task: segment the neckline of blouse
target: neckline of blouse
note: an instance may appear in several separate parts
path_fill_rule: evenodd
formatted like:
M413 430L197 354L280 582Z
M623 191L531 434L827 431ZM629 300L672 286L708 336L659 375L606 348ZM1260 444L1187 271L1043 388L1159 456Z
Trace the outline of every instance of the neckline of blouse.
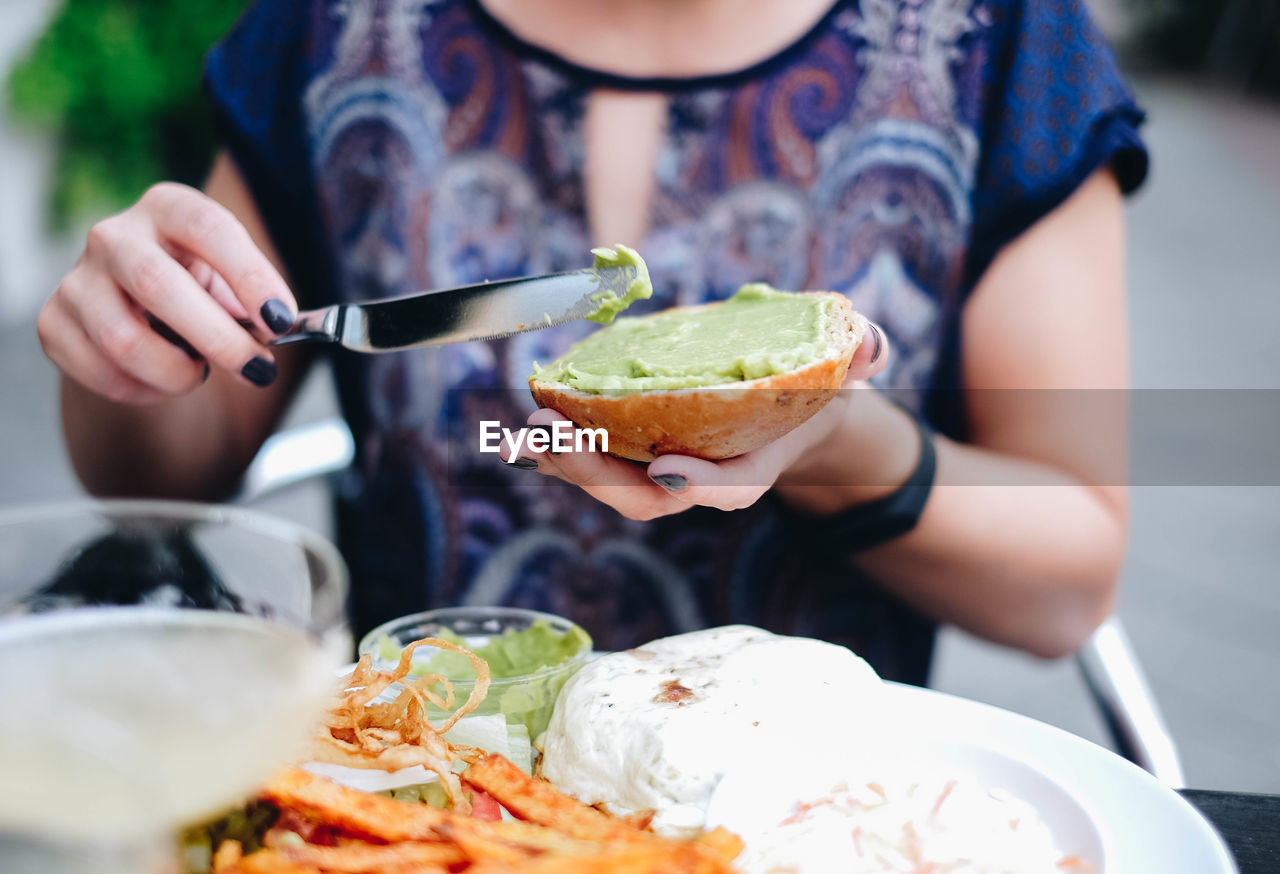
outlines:
M835 0L823 15L799 37L763 59L732 71L688 76L634 76L602 70L574 62L551 50L527 40L517 34L485 8L481 0L463 0L475 18L495 39L523 57L538 61L574 79L581 80L588 86L635 92L679 92L731 88L744 82L760 78L786 64L829 28L836 15L843 10L848 0Z

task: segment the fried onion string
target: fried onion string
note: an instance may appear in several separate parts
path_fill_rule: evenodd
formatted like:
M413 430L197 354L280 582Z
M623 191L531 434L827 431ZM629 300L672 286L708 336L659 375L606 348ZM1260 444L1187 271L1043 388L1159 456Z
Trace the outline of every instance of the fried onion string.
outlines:
M484 659L451 642L435 638L425 638L406 645L395 668L388 670L375 669L371 654L365 654L341 682L341 689L320 721L319 732L308 753L310 760L352 767L393 771L419 765L437 775L449 796L454 810L469 813L470 803L453 768L456 762L474 762L482 753L473 747L450 744L442 735L475 710L485 698L490 682L490 671ZM476 680L465 703L453 710L456 699L452 682L438 673L411 678L414 651L423 645L456 652L467 658L476 670ZM433 726L428 718L428 704L449 714L439 726ZM401 690L389 701L381 700L396 685ZM443 686L443 696L431 687Z

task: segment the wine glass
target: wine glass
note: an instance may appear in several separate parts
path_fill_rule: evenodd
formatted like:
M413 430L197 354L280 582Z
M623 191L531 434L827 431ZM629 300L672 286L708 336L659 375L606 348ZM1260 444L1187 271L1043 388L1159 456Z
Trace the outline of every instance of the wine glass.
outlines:
M175 872L177 828L214 816L246 797L272 770L298 754L333 690L334 674L352 649L345 623L346 570L335 548L313 532L269 516L239 508L157 501L84 502L0 511L0 857L7 872Z

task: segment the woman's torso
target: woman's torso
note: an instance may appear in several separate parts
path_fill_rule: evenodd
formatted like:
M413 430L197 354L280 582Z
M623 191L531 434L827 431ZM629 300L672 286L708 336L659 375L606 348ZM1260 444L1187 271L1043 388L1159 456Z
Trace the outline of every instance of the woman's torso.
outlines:
M916 391L930 388L961 270L977 139L949 63L967 16L911 16L912 4L839 4L770 61L739 74L660 83L615 79L572 66L526 46L471 2L350 4L331 19L332 61L304 94L320 201L348 300L584 266L597 227L636 227L656 288L648 309L725 298L744 282L764 280L784 289L838 289L887 330L896 352L881 385ZM771 500L743 513L697 511L650 523L631 522L577 490L471 452L478 420L493 419L514 427L534 408L524 386L533 360L549 361L594 326L578 324L495 341L371 358L340 357L339 380L360 446L360 464L346 485L340 526L353 570L358 625L420 607L450 603L512 602L571 616L609 649L701 625L740 621L850 642L888 674L922 680L932 628L854 572L834 543L829 555L791 549L786 510ZM632 149L610 129L598 142L586 137L631 101L659 125L637 132ZM612 207L629 190L648 203L647 222ZM587 178L604 178L612 196L593 201Z

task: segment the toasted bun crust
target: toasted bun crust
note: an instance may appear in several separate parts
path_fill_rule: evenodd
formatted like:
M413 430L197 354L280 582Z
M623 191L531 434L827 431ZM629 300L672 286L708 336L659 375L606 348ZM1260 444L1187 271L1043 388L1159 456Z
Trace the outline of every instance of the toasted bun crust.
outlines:
M835 303L830 312L827 357L794 371L754 380L700 388L638 392L615 396L588 393L559 384L530 380L531 393L539 406L556 410L582 428L604 428L609 434L609 454L646 463L663 454L682 454L716 461L743 454L772 442L812 417L836 395L862 338L865 321L855 315L846 296L832 292L806 292L831 298Z

